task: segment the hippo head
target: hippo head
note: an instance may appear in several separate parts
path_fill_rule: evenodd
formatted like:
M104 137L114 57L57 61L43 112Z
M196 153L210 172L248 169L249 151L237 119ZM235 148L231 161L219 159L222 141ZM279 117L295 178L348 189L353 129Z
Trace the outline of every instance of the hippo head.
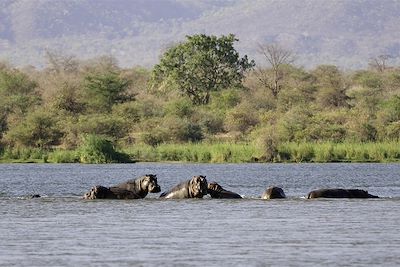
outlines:
M192 197L201 198L208 193L208 183L205 176L200 176L202 175L198 176L192 176L194 177L190 180L189 185L192 196Z
M156 175L150 174L146 174L141 180L141 188L146 191L152 193L157 193L161 191L161 189L157 182L157 178Z

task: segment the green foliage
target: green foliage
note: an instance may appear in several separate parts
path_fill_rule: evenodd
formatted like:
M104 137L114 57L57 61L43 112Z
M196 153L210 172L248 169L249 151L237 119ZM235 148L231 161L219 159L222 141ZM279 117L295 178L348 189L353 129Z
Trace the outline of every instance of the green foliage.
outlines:
M1 154L1 158L3 161L20 162L47 162L48 155L48 151L45 150L41 148L21 147L5 147L2 153Z
M308 125L312 122L314 113L312 111L309 107L304 107L298 106L300 107L295 107L290 110L284 114L278 122L276 128L280 137L281 141L310 141L314 139L309 135L306 130Z
M146 146L135 146L125 151L135 160L146 161L178 161L191 162L214 163L220 163L229 162L233 163L248 162L254 162L255 158L254 155L259 154L256 148L253 146L245 144L221 143L212 144L198 143L197 144L191 143L185 144L162 144L156 147Z
M192 104L186 99L182 98L183 99L177 99L176 101L172 101L167 104L166 109L167 114L168 114L179 117L180 118L189 118L194 112L194 108Z
M323 162L396 162L400 161L400 146L398 142L376 143L334 143L330 142L316 143L300 143L286 142L277 144L277 150L273 160L261 156L265 151L260 147L259 143L251 144L240 143L190 144L164 144L154 147L143 145L138 145L125 150L126 153L136 160L143 161L173 161L194 162L217 163L232 162L230 163L249 162Z
M214 111L207 108L208 109L203 109L197 112L196 116L195 114L195 119L201 128L204 133L210 135L214 135L218 133L224 132L224 115L219 112Z
M99 136L93 135L87 135L83 137L82 144L79 150L79 161L82 163L94 163L98 164L99 163L126 162L130 162L129 158L126 154L122 153L116 151L112 142L106 139Z
M400 136L399 126L400 122L400 96L395 95L389 99L383 102L380 106L380 108L377 113L377 128L378 134L381 140L387 139L392 140L399 140Z
M113 71L108 71L106 72L90 74L85 77L85 81L84 88L85 89L87 105L95 112L109 112L114 104L123 103L129 101L133 99L133 95L129 94L127 91L132 81L120 77L119 74Z
M62 133L57 124L56 120L51 113L44 110L36 110L36 111L29 113L22 121L12 127L6 134L5 138L9 144L16 144L17 146L38 147L42 147L47 148L51 146L59 143L62 136Z
M195 142L199 141L203 139L203 133L200 125L197 124L186 119L182 119L174 116L166 117L165 118L162 125L165 130L166 128L166 134L167 142Z
M347 102L349 98L346 94L347 89L347 84L345 79L343 75L336 66L327 65L323 65L318 67L313 71L313 75L316 77L317 83L317 103L324 107L330 107L334 108L341 107L347 107L348 103Z
M0 65L0 152L3 161L80 162L110 162L123 161L113 145L135 147L133 155L140 160L163 160L199 162L306 162L373 161L382 162L399 160L398 143L400 139L400 68L396 67L376 71L372 70L342 71L334 66L325 65L309 70L289 64L280 64L279 69L279 93L275 95L260 84L256 71L246 72L253 64L245 57L240 59L232 44L237 41L233 35L219 37L202 35L195 35L168 50L159 64L152 71L135 68L120 69L112 58L106 57L84 62L74 59L72 69L61 65L61 70L56 68L15 70L5 65ZM147 90L150 82L163 90ZM194 90L195 95L188 94L187 88ZM275 70L267 68L264 73L268 74ZM81 140L82 135L94 136Z
M57 163L78 163L80 160L79 154L77 151L71 150L56 150L54 151L49 153L48 157L48 161L50 162Z
M384 86L383 77L376 72L374 71L361 70L356 72L353 77L353 83L360 86L376 90L381 90Z
M126 123L124 119L117 116L113 116L112 114L93 114L91 115L86 115L80 116L77 125L76 125L80 133L101 135L117 139L121 138L127 134L129 130L130 125Z
M244 103L241 105L239 105L232 109L228 112L226 117L225 124L226 128L230 131L236 131L241 133L245 133L253 127L258 123L258 117L256 112L249 103Z
M5 69L0 71L0 107L2 107L3 111L9 113L20 113L25 114L29 108L39 103L40 97L36 94L35 90L37 86L37 83L29 79L27 75L21 72L16 70L11 70Z
M77 86L64 82L60 88L59 87L57 91L53 101L53 107L57 110L65 111L70 113L75 114L83 113L86 107L84 103L82 94Z
M400 161L400 147L397 142L373 143L335 143L325 142L323 143L284 143L280 144L278 150L279 156L282 161L293 162L377 162Z
M248 60L247 56L240 58L238 52L234 49L233 44L237 40L234 35L223 36L219 37L200 34L199 35L187 36L187 41L179 44L167 50L164 54L159 64L154 67L153 74L153 85L158 86L165 82L169 86L175 86L192 100L194 105L207 104L210 100L210 93L231 87L240 86L246 70L250 69L254 66L254 62Z
M17 124L26 113L32 108L40 103L40 98L36 91L37 83L33 81L25 74L17 70L13 70L6 68L2 68L0 71L0 139L9 128L9 124L13 122Z

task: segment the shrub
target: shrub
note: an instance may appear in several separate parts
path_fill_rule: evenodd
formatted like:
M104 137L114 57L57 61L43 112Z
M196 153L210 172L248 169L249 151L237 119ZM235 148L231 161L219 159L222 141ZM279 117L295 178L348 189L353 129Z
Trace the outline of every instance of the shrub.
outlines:
M79 132L89 134L93 134L105 136L112 138L121 138L127 135L130 125L126 123L122 118L116 116L105 114L95 114L91 115L79 116L78 128Z
M114 147L111 141L101 137L94 135L88 135L83 138L83 143L79 151L79 157L81 163L102 163L125 162L130 162L129 157L125 154L117 152Z
M2 158L6 160L8 160L35 161L39 160L42 161L47 162L48 155L48 151L45 150L41 148L18 147L5 147L2 153Z
M172 117L166 117L163 123L162 128L166 129L166 134L169 142L196 142L201 140L204 138L202 130L199 125L188 120L183 120L180 118L174 116Z
M49 162L60 163L75 163L79 162L79 153L76 152L78 151L62 150L56 150L48 155L48 160Z

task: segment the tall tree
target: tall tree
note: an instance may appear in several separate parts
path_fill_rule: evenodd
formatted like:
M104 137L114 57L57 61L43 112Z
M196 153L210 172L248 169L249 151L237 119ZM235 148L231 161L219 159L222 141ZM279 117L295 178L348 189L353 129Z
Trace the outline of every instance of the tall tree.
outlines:
M282 81L284 77L283 70L282 66L293 63L295 59L292 51L286 49L276 44L268 44L264 45L259 45L259 51L263 56L266 62L270 66L270 70L259 68L257 72L259 79L263 86L271 90L272 94L276 99L281 89L282 85Z
M391 57L392 56L384 54L386 55L380 55L376 57L371 59L369 63L370 68L379 72L384 72L388 67L388 61Z
M88 105L93 111L98 112L109 112L114 104L123 103L134 99L134 96L128 92L129 87L131 83L131 80L125 78L121 78L118 73L112 71L108 71L103 73L96 73L85 76L85 83L84 87L86 94Z
M4 132L8 131L10 121L15 121L17 122L21 120L29 110L35 106L40 104L40 98L37 91L37 83L33 81L25 74L17 70L4 67L0 69L0 139Z
M316 99L317 99L318 104L325 108L330 107L330 108L347 107L349 106L348 103L349 98L346 93L349 87L349 83L344 76L344 75L336 66L330 65L321 65L311 72L316 77L317 95Z
M195 105L208 104L210 100L210 92L217 91L226 88L240 85L246 70L253 68L255 64L253 60L249 61L246 55L241 58L233 46L234 42L238 41L233 34L219 37L200 34L199 35L187 36L187 40L167 50L162 57L160 63L154 67L152 81L153 86L159 86L163 84L167 86L176 86L180 91L188 96Z

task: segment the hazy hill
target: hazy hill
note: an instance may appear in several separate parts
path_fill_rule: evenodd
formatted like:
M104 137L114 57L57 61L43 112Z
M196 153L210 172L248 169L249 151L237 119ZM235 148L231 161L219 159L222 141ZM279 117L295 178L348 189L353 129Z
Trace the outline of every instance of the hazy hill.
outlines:
M185 35L194 33L221 34L235 33L240 40L236 47L241 51L256 59L261 59L256 51L258 43L277 42L295 51L298 56L297 63L309 67L316 64L327 63L339 65L343 67L364 67L370 58L382 54L388 54L394 57L393 62L399 63L400 53L400 1L396 0L223 0L219 1L207 0L202 1L198 0L0 0L0 59L8 60L17 65L30 65L43 66L45 60L43 52L47 49L86 58L102 55L114 55L123 67L137 65L150 66L157 62L162 50L172 43L183 40Z

